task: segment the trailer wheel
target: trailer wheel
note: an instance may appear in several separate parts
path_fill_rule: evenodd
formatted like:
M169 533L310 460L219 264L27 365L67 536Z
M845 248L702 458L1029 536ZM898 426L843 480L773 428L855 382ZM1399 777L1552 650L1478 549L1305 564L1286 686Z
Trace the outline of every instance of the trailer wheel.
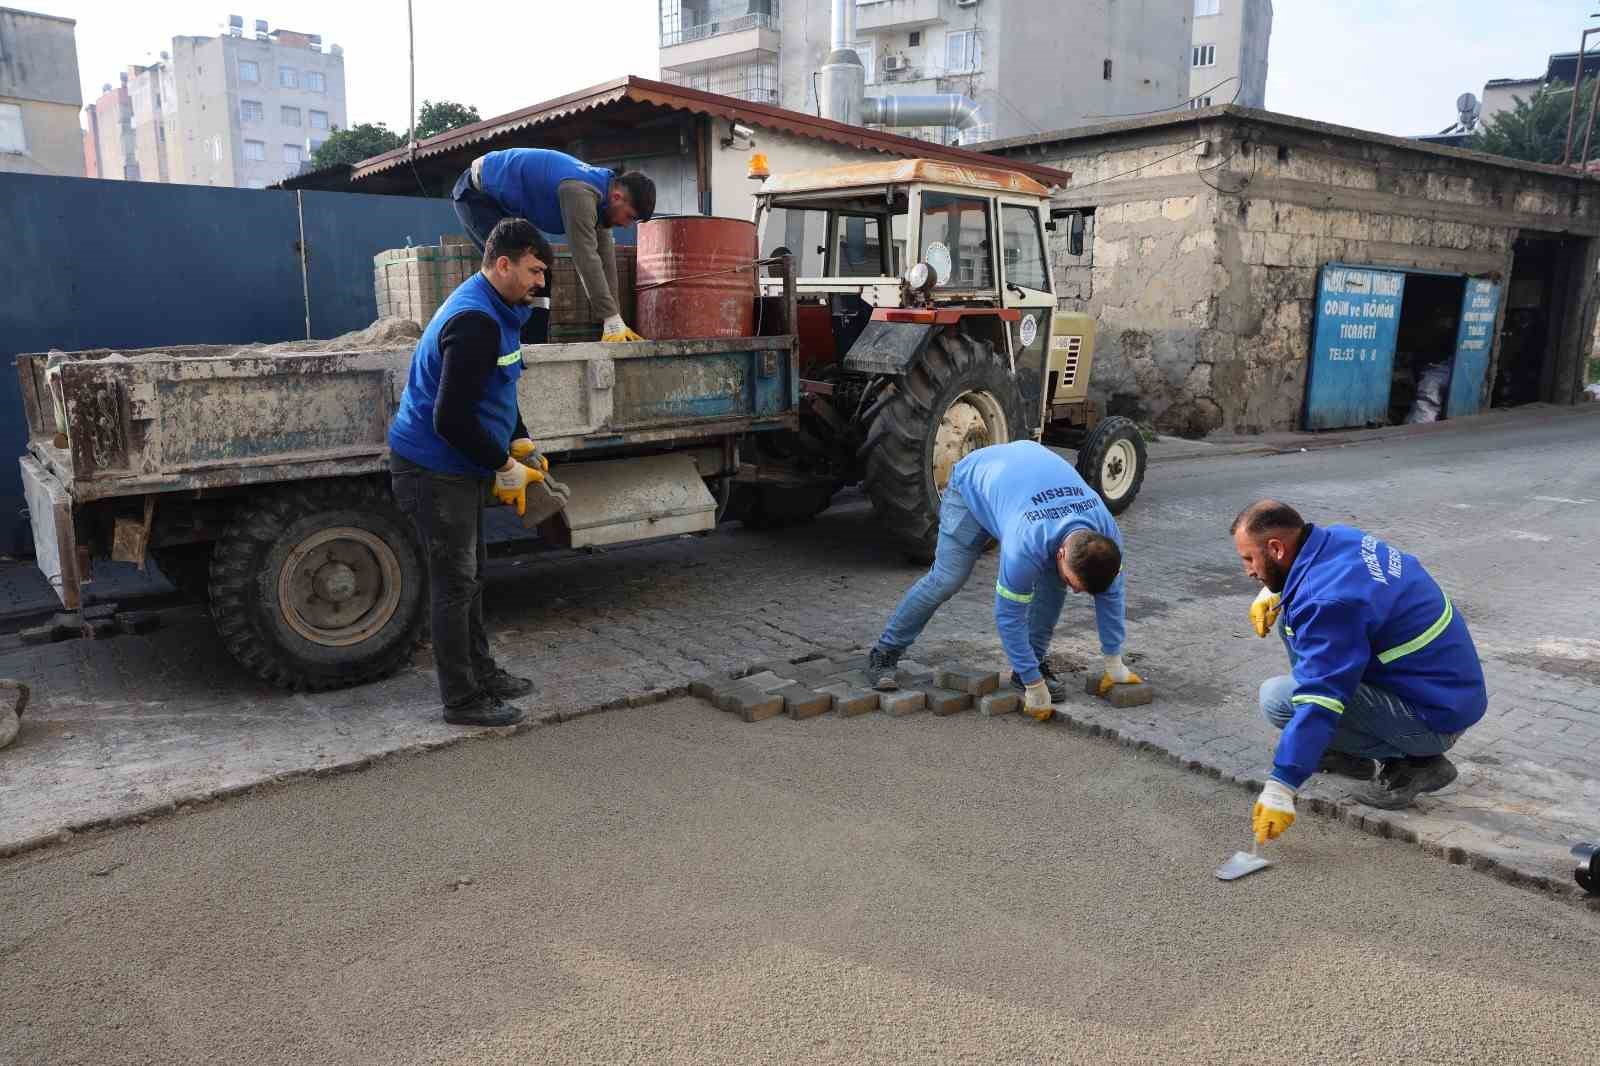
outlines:
M953 330L946 330L933 339L921 361L898 383L898 393L869 426L864 483L877 515L916 562L931 561L937 541L940 499L956 462L975 449L1020 439L1028 433L1016 379L996 354L991 344Z
M378 482L352 479L299 485L263 495L239 511L212 555L210 601L215 626L234 659L262 680L285 688L314 691L360 684L387 676L408 662L418 642L426 611L426 563L412 523Z
M1109 511L1114 515L1119 514L1131 504L1141 488L1147 462L1147 448L1138 427L1128 418L1113 416L1102 421L1093 431L1078 452L1077 467L1079 474L1101 497Z

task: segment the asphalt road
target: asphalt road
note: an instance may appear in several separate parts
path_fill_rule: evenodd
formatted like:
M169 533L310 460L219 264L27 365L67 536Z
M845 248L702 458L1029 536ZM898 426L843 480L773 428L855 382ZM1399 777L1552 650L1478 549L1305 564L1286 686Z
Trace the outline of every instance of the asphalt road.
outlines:
M690 700L608 714L292 787L0 862L0 1063L1135 1062L1588 1063L1593 1054L1600 916L1425 857L1419 851L1308 817L1271 849L1280 865L1232 885L1213 879L1215 864L1246 841L1249 794L1099 741L1020 719L881 717L745 724Z

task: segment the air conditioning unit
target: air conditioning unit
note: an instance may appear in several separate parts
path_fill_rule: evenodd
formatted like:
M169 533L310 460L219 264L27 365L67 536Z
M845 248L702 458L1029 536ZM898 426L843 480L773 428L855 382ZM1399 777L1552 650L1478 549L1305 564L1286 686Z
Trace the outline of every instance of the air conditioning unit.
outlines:
M884 62L884 69L886 73L890 73L901 72L909 68L909 62L906 57L898 55L890 55L885 57Z

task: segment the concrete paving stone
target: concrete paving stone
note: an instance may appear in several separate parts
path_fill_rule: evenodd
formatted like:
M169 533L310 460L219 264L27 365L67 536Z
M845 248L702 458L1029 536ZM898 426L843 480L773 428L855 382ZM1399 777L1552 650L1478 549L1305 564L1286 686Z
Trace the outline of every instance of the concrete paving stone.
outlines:
M1008 690L989 693L978 698L977 711L982 716L991 717L1014 713L1021 709L1021 695L1012 691Z
M833 697L829 694L798 684L791 684L772 693L782 698L785 714L794 719L801 720L818 716L830 710L833 704Z
M999 672L961 665L940 669L938 676L938 682L941 687L970 694L975 697L980 697L996 691L1000 683Z
M920 691L901 690L893 693L879 693L879 708L891 716L901 716L922 711L926 708L926 696Z
M937 684L937 673L934 668L918 661L902 660L898 665L896 673L897 680L902 687L910 688L921 686L933 686Z
M841 682L821 686L818 691L828 694L833 700L833 708L841 717L852 717L878 709L880 701L880 694L869 689L857 688Z
M744 683L764 692L774 692L794 683L793 678L781 676L770 670L766 670L740 679Z
M936 716L948 716L969 709L973 704L974 698L970 693L942 688L931 688L921 690L925 696L927 708Z

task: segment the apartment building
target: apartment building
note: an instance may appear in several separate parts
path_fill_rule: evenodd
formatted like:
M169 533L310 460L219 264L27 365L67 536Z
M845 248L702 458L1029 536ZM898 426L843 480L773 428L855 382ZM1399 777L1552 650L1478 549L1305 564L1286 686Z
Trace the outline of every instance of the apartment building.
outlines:
M253 35L246 35L241 17L232 15L219 35L173 37L171 52L163 52L158 63L130 68L127 84L138 180L260 188L295 174L333 130L347 126L343 52L337 44L324 51L320 35L270 28L265 20L255 20Z
M124 180L140 180L140 173L133 123L132 99L128 90L129 74L125 71L120 77L120 84L114 87L108 83L102 86L102 96L84 108L85 172L88 177Z
M1087 124L1110 116L1182 105L1189 88L1192 0L1082 0L1068 5L1056 0L843 0L855 4L855 49L865 67L869 95L962 94L982 106L986 137L1009 137ZM831 49L831 0L659 0L662 81L817 114L816 76ZM949 144L956 139L955 128L914 126L893 131Z
M82 104L74 20L0 6L0 171L83 177L85 170L84 142L78 118Z
M1193 0L1193 31L1187 96L1193 109L1232 103L1265 109L1265 92L1273 11L1272 0Z

